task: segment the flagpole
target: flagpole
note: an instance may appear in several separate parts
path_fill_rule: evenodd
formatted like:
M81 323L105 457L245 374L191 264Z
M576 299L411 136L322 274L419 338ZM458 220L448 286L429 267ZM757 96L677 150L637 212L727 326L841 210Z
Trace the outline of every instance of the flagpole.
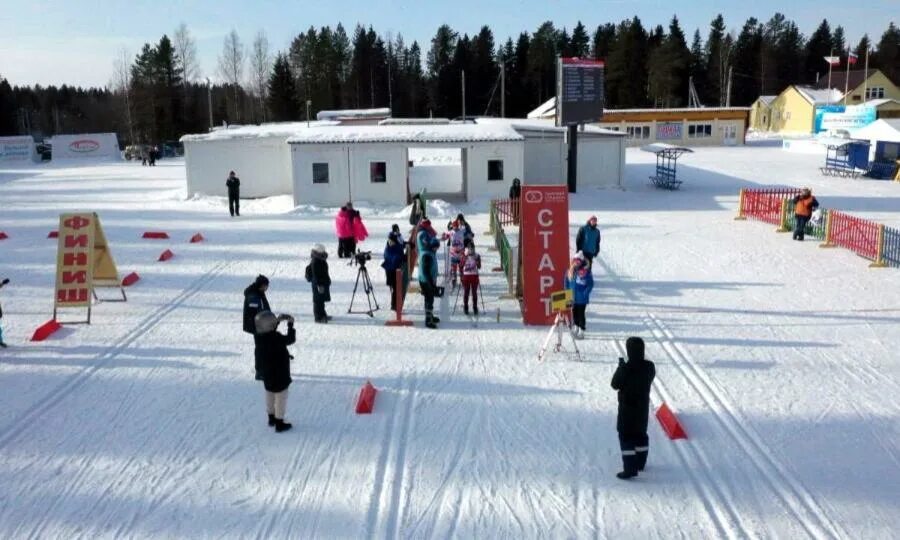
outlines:
M832 63L833 53L833 49L832 47L830 54L828 64L829 64L828 81L828 90L831 90L832 74Z
M850 60L850 50L848 46L847 68L846 71L845 81L844 104L846 107L847 103L847 95L849 91L849 82Z
M867 91L868 68L869 52L868 42L867 44L865 62L864 77L864 81L863 102L865 103L869 99Z

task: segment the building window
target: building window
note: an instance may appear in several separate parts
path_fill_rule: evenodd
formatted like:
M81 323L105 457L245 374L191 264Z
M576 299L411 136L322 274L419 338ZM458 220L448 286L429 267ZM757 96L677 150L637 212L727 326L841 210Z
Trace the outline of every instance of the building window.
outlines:
M313 184L325 184L329 183L329 163L313 163L312 168Z
M880 99L884 98L885 91L884 87L872 87L866 89L866 100L875 99Z
M503 160L488 160L488 181L503 181Z
M373 183L386 183L386 162L379 161L377 162L370 162L370 181Z
M688 126L688 138L708 138L712 136L712 124L692 124Z
M628 126L626 129L627 134L627 138L632 139L637 139L641 140L650 138L650 126Z

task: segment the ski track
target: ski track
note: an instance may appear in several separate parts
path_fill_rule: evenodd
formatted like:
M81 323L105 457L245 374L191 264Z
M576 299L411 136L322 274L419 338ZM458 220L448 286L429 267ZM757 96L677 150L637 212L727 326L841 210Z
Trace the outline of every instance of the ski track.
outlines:
M36 419L49 412L69 395L90 380L93 375L127 350L131 345L154 329L164 318L202 290L206 285L223 272L232 263L220 262L194 281L169 303L164 304L141 321L129 332L97 357L92 365L81 370L59 385L44 398L28 409L18 422L9 427L0 441L0 449L12 442ZM35 522L34 529L27 536L31 538L42 538L45 527L52 521L48 518L53 515L59 505L64 504L70 495L77 492L91 475L93 464L98 456L94 454L79 459L74 479L66 485L65 489L56 494L48 503L41 519ZM120 472L127 470L135 460L134 455L120 468ZM125 406L121 402L114 416L118 416ZM148 376L159 370L163 366L156 366L149 371ZM108 486L105 493L109 492L112 486ZM102 497L94 504L99 504Z
M716 420L740 447L776 497L781 501L812 538L847 538L846 533L827 517L826 513L809 491L781 464L772 457L772 452L738 414L723 394L683 348L668 328L653 314L647 312L644 322L649 331L665 352L673 365L706 404Z

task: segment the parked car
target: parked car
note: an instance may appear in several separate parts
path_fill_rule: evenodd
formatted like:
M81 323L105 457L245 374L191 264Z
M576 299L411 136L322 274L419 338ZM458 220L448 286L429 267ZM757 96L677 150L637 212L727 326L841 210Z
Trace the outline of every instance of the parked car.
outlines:
M144 157L149 155L150 145L140 144L135 145L130 145L125 147L124 156L126 160L139 160Z
M36 144L36 151L40 157L42 161L47 161L51 160L52 156L52 145L46 142L42 142Z

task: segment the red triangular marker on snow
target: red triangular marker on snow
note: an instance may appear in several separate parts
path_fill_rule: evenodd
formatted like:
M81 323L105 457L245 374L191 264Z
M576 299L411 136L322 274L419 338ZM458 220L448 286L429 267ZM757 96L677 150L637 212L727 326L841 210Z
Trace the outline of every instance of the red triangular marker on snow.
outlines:
M32 336L31 341L42 341L61 328L61 325L55 320L50 320L37 328Z
M146 239L168 239L169 235L165 232L159 231L148 231L143 233L142 237Z
M201 242L205 239L201 233L197 233L191 237L190 242L191 243L196 243Z
M171 250L167 249L165 251L160 254L158 261L166 261L174 257L174 253Z
M675 414L668 406L665 402L659 407L656 413L656 416L667 436L672 440L681 439L687 439L686 432Z
M53 230L48 233L47 238L58 238L58 232L57 230Z
M370 381L367 381L361 389L356 406L356 414L368 414L372 413L374 406L375 398L377 390Z
M1 231L0 232L0 240L3 240L8 238L8 236L5 232Z
M122 286L130 286L136 282L140 279L139 275L136 272L132 272L124 277L121 283Z

